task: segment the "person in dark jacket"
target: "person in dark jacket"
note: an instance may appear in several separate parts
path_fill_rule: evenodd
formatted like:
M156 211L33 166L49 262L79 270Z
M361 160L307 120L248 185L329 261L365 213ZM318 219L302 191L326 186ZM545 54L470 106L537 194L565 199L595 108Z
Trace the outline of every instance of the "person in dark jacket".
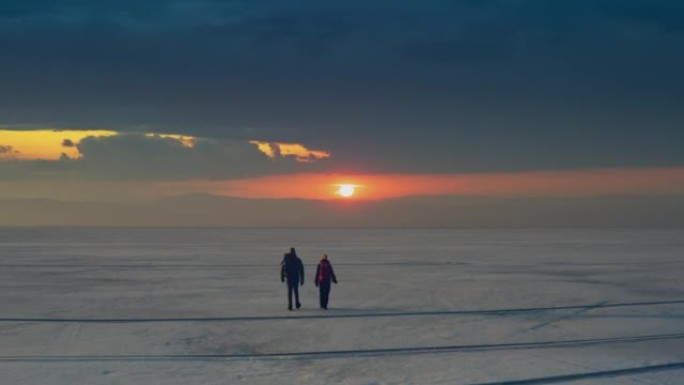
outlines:
M337 284L337 280L332 266L328 260L327 254L324 254L320 262L317 267L315 278L315 286L319 288L320 307L327 310L331 285L331 281Z
M298 309L302 306L299 300L298 286L304 284L304 269L302 261L298 257L294 248L291 248L289 253L284 254L281 264L281 282L285 282L287 278L288 296L288 310L292 310L292 295L294 291L296 309Z

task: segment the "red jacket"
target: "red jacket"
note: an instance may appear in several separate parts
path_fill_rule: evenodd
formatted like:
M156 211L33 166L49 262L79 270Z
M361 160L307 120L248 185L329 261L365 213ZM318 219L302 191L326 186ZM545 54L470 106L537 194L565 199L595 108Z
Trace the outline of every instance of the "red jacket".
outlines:
M317 285L322 282L327 282L328 284L331 280L335 283L338 283L332 266L328 260L324 259L318 264L315 277L315 284Z

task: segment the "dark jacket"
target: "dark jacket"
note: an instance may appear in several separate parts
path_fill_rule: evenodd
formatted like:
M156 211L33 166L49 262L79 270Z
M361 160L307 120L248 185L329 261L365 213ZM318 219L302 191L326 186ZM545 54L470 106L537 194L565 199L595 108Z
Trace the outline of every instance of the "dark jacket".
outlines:
M304 283L304 269L302 261L294 254L290 253L286 253L281 263L281 281L285 281L286 277L289 283L298 282Z
M319 283L324 282L328 283L332 280L334 283L338 283L333 269L331 264L326 258L320 261L317 267L315 278L315 284L317 287Z

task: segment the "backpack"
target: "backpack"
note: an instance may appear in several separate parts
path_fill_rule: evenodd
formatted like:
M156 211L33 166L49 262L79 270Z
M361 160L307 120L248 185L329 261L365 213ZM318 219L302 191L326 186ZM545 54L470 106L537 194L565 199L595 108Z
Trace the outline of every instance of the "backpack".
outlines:
M329 262L325 261L320 263L320 266L318 280L320 282L329 281L331 278L332 274L332 270L331 266Z
M300 269L300 264L298 258L293 255L288 253L284 256L283 262L284 270L287 276L293 278L298 276Z

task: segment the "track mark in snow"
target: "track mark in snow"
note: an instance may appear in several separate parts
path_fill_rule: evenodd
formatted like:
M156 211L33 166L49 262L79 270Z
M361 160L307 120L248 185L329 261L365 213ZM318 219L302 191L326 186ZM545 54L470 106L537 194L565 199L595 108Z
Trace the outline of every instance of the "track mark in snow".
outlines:
M158 355L105 355L83 356L76 355L12 356L0 356L0 362L73 362L96 361L165 361L216 360L271 359L320 359L346 357L429 354L457 352L503 350L575 347L584 346L635 342L674 339L684 339L684 333L670 334L624 337L598 338L590 339L507 343L417 347L389 348L296 352L265 353L243 354L196 354L184 355L180 354ZM683 361L677 365L684 365Z
M538 324L533 326L528 330L536 330L558 322L564 321L576 317L589 311L593 309L604 307L607 303L607 301L603 301L594 305L588 306L584 308L578 309L570 314L560 317L556 317L552 319Z
M84 318L24 318L14 317L0 318L0 322L31 322L54 323L124 323L187 322L223 322L256 321L292 320L313 319L369 318L380 317L442 316L477 315L502 316L510 314L533 312L544 312L570 310L587 310L609 308L655 306L678 304L684 304L684 300L674 300L672 301L617 303L613 303L548 307L521 308L443 311L390 312L369 312L334 314L334 308L325 314L292 316L288 315L278 316L247 316L225 317L183 318L114 318L110 319Z
M72 325L66 325L66 328L61 332L60 338L64 338L64 344L66 351L71 351L73 346L75 345L78 340L82 330L83 325L78 324Z
M611 370L570 374L557 376L543 377L520 380L494 382L475 384L478 385L523 385L546 384L601 378L650 373L660 371L677 370L684 369L684 362L676 362L667 364L647 366L630 368Z

